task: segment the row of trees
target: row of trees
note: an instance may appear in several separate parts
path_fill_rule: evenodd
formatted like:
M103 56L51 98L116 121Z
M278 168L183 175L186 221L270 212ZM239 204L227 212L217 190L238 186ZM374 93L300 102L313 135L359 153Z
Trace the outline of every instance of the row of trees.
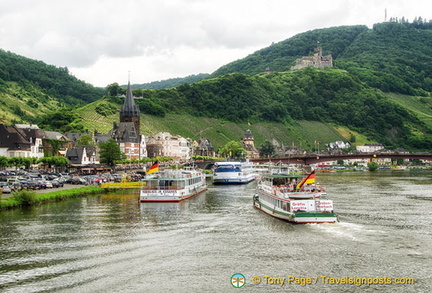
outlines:
M63 167L67 167L71 164L67 158L59 156L38 158L32 157L15 157L9 158L4 156L0 156L0 168L11 167L11 166L17 169L24 167L26 169L30 169L31 166L35 164L42 164L44 168L48 169L49 168L53 168L58 169Z

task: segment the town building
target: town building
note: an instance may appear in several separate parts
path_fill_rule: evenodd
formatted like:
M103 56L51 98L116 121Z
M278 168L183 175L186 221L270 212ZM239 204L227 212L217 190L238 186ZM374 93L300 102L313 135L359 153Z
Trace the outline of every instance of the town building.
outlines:
M246 130L244 138L241 141L242 144L244 149L246 150L245 158L253 159L258 158L259 158L259 152L254 145L254 137L251 131L250 129Z
M211 143L209 139L205 138L198 138L200 139L194 141L193 144L193 155L196 156L202 156L215 157L215 152L214 148Z
M180 136L171 135L170 133L166 132L161 132L154 135L147 137L147 141L146 143L147 147L147 151L150 157L163 156L168 157L172 157L178 159L187 160L191 158L191 154L192 142L190 139L184 138Z
M126 155L126 159L131 160L138 160L148 156L144 136L140 135L140 111L135 103L131 89L130 82L128 82L128 86L126 91L126 95L124 103L120 110L120 123L113 122L113 128L109 134L119 145L121 151Z
M360 152L369 153L373 153L382 150L384 150L384 146L382 144L378 143L372 143L370 144L366 144L363 146L356 146L356 150Z
M77 167L85 165L94 164L99 164L99 160L97 156L96 148L95 146L87 145L77 145L79 146L75 146L72 148L67 150L66 155L66 157L70 162L72 166L77 166Z
M351 147L351 144L349 142L339 141L334 141L336 142L331 142L327 144L326 145L326 146L329 151L345 149Z
M37 125L21 124L15 124L15 128L16 127L22 130L29 141L31 145L31 149L30 152L29 157L41 158L44 157L43 139L43 135L44 131L40 129Z
M15 126L7 126L2 124L0 127L0 156L10 157L31 157L31 145L32 145L30 141L27 137L23 130Z
M41 133L43 133L42 139L44 151L45 156L63 156L63 158L66 154L67 149L69 149L73 147L73 142L70 140L64 135L56 131L47 131L45 130Z

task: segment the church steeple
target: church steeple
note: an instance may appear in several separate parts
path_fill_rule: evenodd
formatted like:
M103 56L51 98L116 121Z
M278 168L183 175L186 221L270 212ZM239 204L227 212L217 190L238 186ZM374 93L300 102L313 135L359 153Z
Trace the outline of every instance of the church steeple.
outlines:
M134 100L130 84L130 80L129 79L126 93L126 97L123 105L120 110L120 122L134 122L136 130L138 135L140 134L139 129L140 131L140 113L139 109L135 103Z
M128 85L126 93L126 97L123 106L121 107L120 114L120 122L132 122L130 121L122 121L122 117L138 116L139 118L140 113L139 109L136 105L134 101L133 96L131 89L130 82L128 82Z

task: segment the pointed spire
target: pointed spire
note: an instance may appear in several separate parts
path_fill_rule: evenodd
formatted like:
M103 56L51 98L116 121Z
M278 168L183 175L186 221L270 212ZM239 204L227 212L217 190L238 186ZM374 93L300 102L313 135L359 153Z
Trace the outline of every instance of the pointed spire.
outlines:
M121 108L120 112L120 116L129 116L127 117L135 116L139 116L140 114L139 108L135 104L131 88L130 81L130 75L129 78L128 84L126 92L126 97L123 105Z

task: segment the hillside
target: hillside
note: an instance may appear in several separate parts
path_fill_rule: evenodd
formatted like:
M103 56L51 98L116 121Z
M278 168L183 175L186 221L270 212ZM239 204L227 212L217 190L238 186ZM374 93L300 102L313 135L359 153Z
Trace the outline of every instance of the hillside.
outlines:
M395 92L410 95L422 95L427 96L432 90L432 28L428 25L420 26L410 23L387 22L375 24L371 30L364 26L347 26L319 29L299 34L289 39L258 51L246 57L223 66L210 75L214 77L230 73L239 72L249 74L256 74L264 72L267 68L275 72L288 71L296 59L310 54L317 45L317 40L323 48L325 55L332 54L336 68L345 69L372 87L377 88L385 92Z
M142 98L135 100L142 113L141 127L143 134L152 134L163 130L189 138L209 137L217 148L230 140L240 140L246 129L252 129L258 146L265 140L273 138L286 145L294 144L306 148L314 148L314 141L325 143L337 140L349 140L353 134L358 142L379 142L390 148L402 147L412 150L432 150L432 100L430 96L432 80L431 30L425 27L420 28L404 23L381 23L369 29L365 26L347 26L309 31L256 52L243 59L223 66L208 78L191 84L185 83L174 88L139 90ZM118 111L122 103L121 97L106 97L87 104L74 112L66 110L58 111L60 98L48 96L44 111L55 111L54 114L44 115L39 119L45 127L67 131L87 129L108 133L114 121L118 121ZM309 54L317 44L318 39L325 53L333 55L335 67L326 69L306 68L294 71L289 70L295 59ZM20 99L28 104L44 95L46 91L37 81L26 82L22 80L14 83L22 88L25 83L40 91L30 102L26 98ZM12 86L12 81L4 81L2 95ZM65 124L49 122L66 115ZM15 117L29 118L15 113Z
M280 143L287 145L294 145L311 150L314 146L314 141L320 141L324 144L330 142L340 140L348 140L350 135L344 136L344 129L338 130L331 125L324 123L304 120L298 121L291 125L267 122L249 123L235 123L219 119L204 117L198 117L187 114L183 114L167 113L163 118L152 115L144 114L141 115L141 130L143 134L148 135L163 131L181 135L188 138L197 139L203 137L209 138L216 149L221 147L228 142L232 140L239 140L243 138L246 130L249 129L253 132L256 145L260 145L266 140L276 139ZM107 116L100 115L95 110L99 105L108 103L120 109L121 103L117 103L110 99L105 99L87 105L77 110L80 116L84 117L82 123L88 130L106 133L112 129L113 122L119 122L119 113L117 112ZM357 134L357 141L370 142L361 135Z
M201 74L192 75L181 78L180 77L176 78L171 78L166 80L150 82L151 83L137 84L132 84L131 87L133 89L160 89L171 88L179 86L185 83L191 84L202 80L208 77L210 75L205 73L199 73ZM127 87L127 85L122 85L123 89Z
M79 80L70 74L67 68L58 68L40 61L33 60L13 53L4 51L0 49L0 109L2 113L0 117L0 123L25 122L36 122L36 118L42 114L48 113L61 107L74 107L94 101L101 98L104 91L91 85Z
M280 72L289 71L295 60L301 57L310 55L319 42L324 50L324 55L331 54L335 60L340 54L350 46L359 35L368 31L367 26L361 25L357 26L346 26L318 29L302 33L295 36L284 41L272 44L271 46L257 51L242 59L232 62L221 67L211 74L211 78L231 73L260 74L268 69L273 72Z
M365 141L378 141L390 147L404 147L410 149L427 149L431 144L431 127L427 120L432 114L431 109L423 108L421 112L412 105L420 98L412 97L412 102L405 105L396 99L395 95L385 95L360 82L346 71L332 68L325 70L307 68L302 70L279 73L257 75L231 74L189 85L183 85L174 89L144 91L146 97L135 100L142 113L142 130L144 134L150 134L160 131L166 131L195 139L204 136L214 140L215 145L232 140L240 139L248 127L254 132L258 144L266 139L276 139L287 145L295 144L310 148L316 140L326 143L336 140L349 140L349 135L342 134L351 133ZM111 98L106 100L88 105L80 110L80 116L84 117L84 124L91 130L96 129L101 132L107 132L118 118L118 112L105 117L96 113L97 103L112 103L118 110L122 103L121 99Z

